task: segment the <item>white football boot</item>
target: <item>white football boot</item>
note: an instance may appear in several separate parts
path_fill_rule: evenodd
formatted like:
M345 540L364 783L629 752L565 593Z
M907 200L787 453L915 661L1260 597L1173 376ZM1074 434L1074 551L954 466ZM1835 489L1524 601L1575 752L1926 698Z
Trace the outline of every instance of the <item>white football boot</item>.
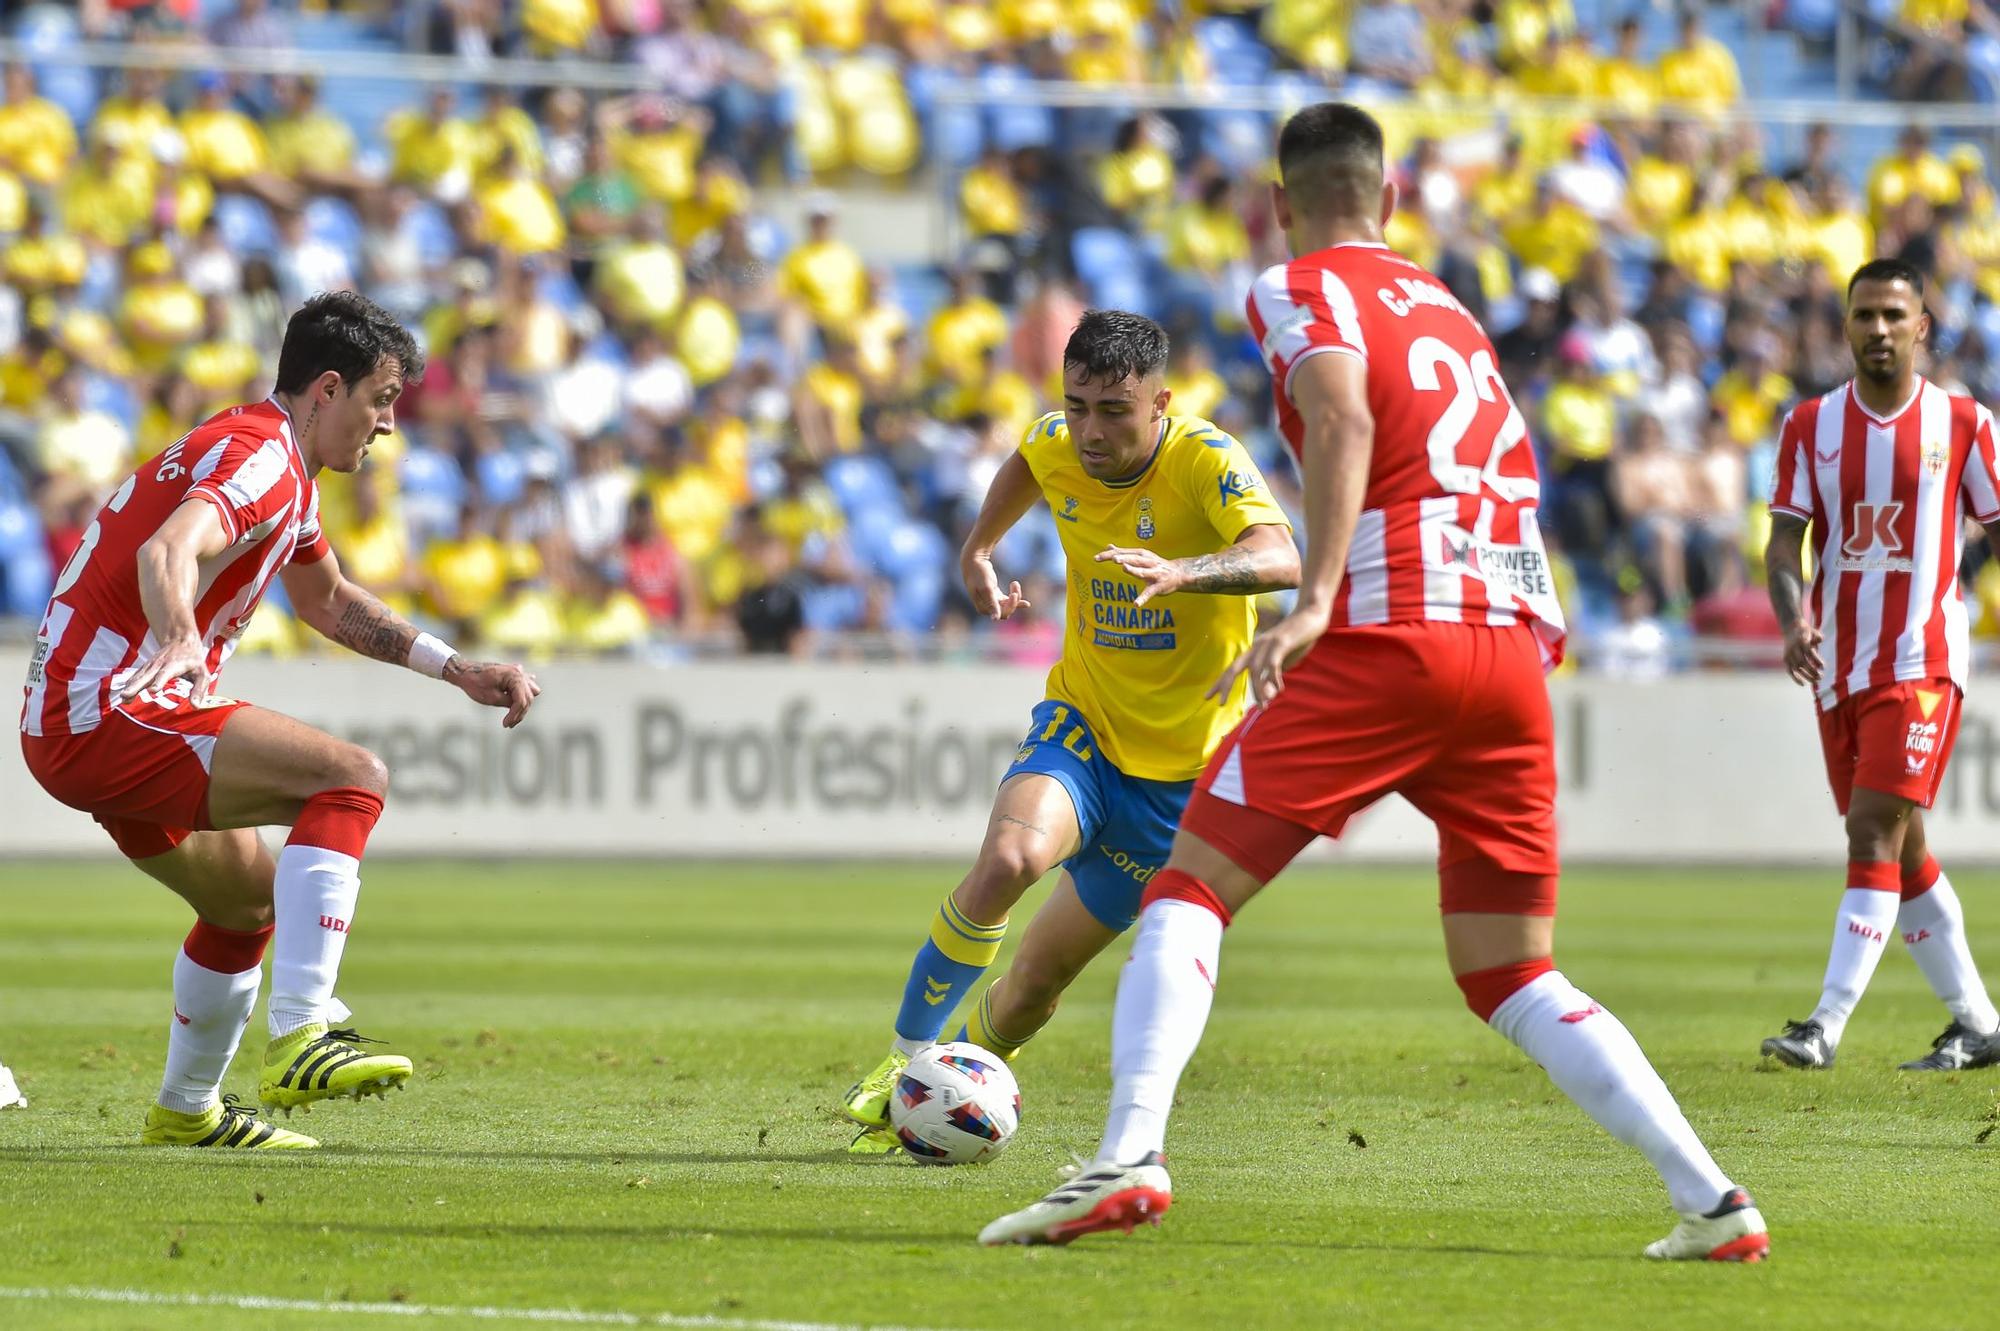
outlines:
M1097 1164L1081 1170L1055 1190L1028 1207L995 1220L981 1231L977 1240L988 1247L1009 1244L1065 1244L1083 1234L1117 1229L1129 1234L1141 1221L1157 1225L1171 1204L1171 1186L1162 1155L1154 1151L1133 1165Z
M0 1064L0 1110L15 1108L28 1108L28 1102L20 1090L13 1074L4 1064Z
M1747 1191L1737 1187L1726 1193L1714 1211L1684 1214L1672 1233L1644 1248L1645 1257L1666 1260L1696 1260L1742 1262L1760 1262L1768 1256L1770 1245L1766 1224Z

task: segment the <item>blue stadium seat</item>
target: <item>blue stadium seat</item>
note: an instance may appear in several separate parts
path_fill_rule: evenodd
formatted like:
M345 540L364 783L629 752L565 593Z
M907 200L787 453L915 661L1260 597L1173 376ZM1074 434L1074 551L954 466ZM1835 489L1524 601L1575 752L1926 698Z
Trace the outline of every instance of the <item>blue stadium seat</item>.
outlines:
M899 485L893 471L881 457L864 454L848 454L830 460L823 470L823 477L851 521L863 511L873 508L900 510L902 503Z
M451 456L436 449L412 445L406 452L398 468L405 515L414 532L424 534L450 532L457 528L460 509L467 495L466 480L457 463Z
M88 123L94 113L98 97L98 76L90 67L58 61L30 59L40 95L57 104L79 128ZM72 9L43 3L24 8L12 35L38 56L75 46L82 34Z
M86 408L104 412L118 420L128 432L136 429L140 412L140 405L129 382L120 376L104 374L88 374L84 383L83 401Z
M519 500L525 487L526 473L525 459L518 451L503 448L481 454L475 462L475 477L480 494L487 504L497 506L509 505Z
M342 250L354 270L359 273L362 259L363 225L353 208L344 201L330 196L318 196L309 201L305 210L306 229L309 235Z
M424 263L429 266L443 266L458 255L458 245L450 220L439 206L427 200L415 203L407 216L406 224L411 228Z
M1093 285L1107 281L1137 276L1145 269L1143 252L1127 232L1115 227L1091 227L1078 230L1072 237L1071 256L1075 271L1083 282Z
M993 144L1006 151L1029 147L1048 147L1054 142L1056 135L1056 117L1050 108L1019 99L1013 93L1034 81L1027 72L1015 66L996 64L982 68L979 78L982 89L987 95L988 138Z
M222 238L229 248L240 257L273 255L278 251L279 240L275 224L268 210L262 202L244 195L221 193L216 196L213 214Z
M888 575L896 573L895 554L897 533L904 521L900 507L877 503L867 505L848 513L847 537L854 554L871 571Z

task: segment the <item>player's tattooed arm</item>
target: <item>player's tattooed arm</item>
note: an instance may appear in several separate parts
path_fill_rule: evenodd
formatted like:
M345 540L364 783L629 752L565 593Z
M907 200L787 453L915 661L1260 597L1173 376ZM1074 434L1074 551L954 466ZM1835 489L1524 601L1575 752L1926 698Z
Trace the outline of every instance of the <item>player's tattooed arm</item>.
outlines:
M1788 675L1796 682L1809 686L1816 685L1825 668L1818 646L1823 637L1806 612L1802 549L1808 523L1791 514L1772 512L1771 531L1765 553L1768 594L1785 640L1784 661Z
M1178 592L1248 595L1298 586L1301 561L1289 528L1275 524L1259 524L1246 529L1234 545L1210 554L1168 561L1146 548L1110 547L1096 556L1097 561L1113 561L1128 574L1146 584L1134 602L1139 606L1156 597Z
M371 593L350 583L343 585L344 605L327 636L361 655L387 663L401 665L408 660L410 648L418 636L418 630L391 610Z

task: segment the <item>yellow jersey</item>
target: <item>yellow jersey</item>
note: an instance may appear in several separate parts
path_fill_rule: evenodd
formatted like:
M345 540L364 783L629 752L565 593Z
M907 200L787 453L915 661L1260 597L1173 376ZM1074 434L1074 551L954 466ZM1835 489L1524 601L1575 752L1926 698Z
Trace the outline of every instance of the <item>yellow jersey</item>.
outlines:
M1182 592L1135 605L1144 583L1094 556L1111 545L1148 548L1171 560L1222 551L1254 525L1290 526L1243 445L1203 418L1167 417L1153 459L1139 475L1121 482L1098 481L1083 470L1062 412L1042 416L1030 426L1019 448L1055 516L1068 567L1067 621L1062 655L1047 677L1048 696L1070 704L1090 720L1099 748L1123 774L1141 779L1178 782L1198 776L1210 753L1240 720L1248 704L1247 680L1239 679L1227 699L1219 703L1204 696L1229 663L1250 644L1256 625L1254 596Z

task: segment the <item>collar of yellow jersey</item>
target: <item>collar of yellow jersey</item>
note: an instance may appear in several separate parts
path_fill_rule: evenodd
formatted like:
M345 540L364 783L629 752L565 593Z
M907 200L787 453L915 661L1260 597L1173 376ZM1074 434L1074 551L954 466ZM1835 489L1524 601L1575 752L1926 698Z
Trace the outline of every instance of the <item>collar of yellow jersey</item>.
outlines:
M1157 460L1167 435L1171 418L1163 416L1159 429L1159 435L1154 449L1142 467L1125 477L1101 481L1100 484L1108 488L1118 489L1134 487L1147 475Z

